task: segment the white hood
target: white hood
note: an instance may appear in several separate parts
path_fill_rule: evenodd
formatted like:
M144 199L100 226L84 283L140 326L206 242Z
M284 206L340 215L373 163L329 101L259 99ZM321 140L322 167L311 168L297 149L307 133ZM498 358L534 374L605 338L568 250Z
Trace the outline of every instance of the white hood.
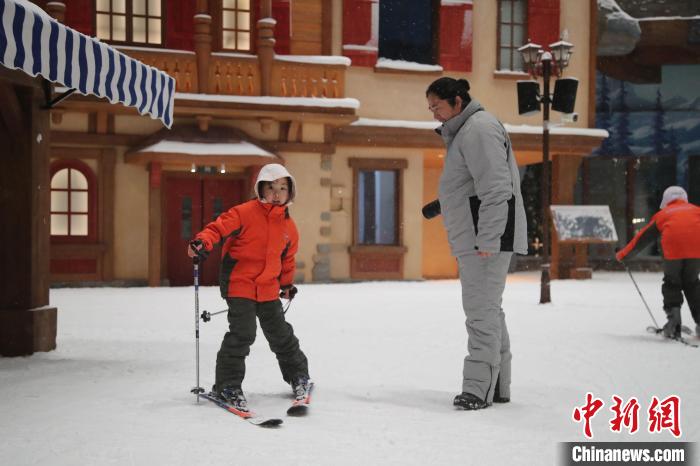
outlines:
M686 191L682 187L676 186L670 186L664 191L662 201L660 205L661 209L665 208L669 203L677 199L681 199L687 202L688 198Z
M283 165L274 163L272 164L268 164L262 167L258 175L255 185L255 195L260 201L264 201L260 194L260 183L266 181L273 181L281 178L288 177L290 181L289 192L289 199L285 205L290 205L293 201L296 195L296 183L293 176L291 175Z

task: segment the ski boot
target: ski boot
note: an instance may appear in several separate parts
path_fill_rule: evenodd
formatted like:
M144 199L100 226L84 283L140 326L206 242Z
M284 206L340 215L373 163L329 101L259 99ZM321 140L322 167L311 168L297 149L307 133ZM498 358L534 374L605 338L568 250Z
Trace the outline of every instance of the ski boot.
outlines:
M487 408L489 405L488 403L475 395L466 392L462 392L462 393L456 396L453 402L453 405L458 408L464 410L475 410Z
M310 389L310 380L308 376L299 376L294 378L290 384L294 393L294 395L297 400L305 398L308 394Z
M231 406L240 411L248 412L247 401L241 389L239 388L234 388L228 387L219 392L219 398L226 402Z
M663 333L665 337L673 339L678 339L681 335L681 322L680 307L673 307L665 309L667 316L667 322L663 328Z

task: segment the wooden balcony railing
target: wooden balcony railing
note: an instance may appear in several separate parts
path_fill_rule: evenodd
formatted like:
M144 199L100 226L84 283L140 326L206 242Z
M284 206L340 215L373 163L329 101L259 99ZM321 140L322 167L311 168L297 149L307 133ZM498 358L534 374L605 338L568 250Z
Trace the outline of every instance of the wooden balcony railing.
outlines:
M209 70L210 90L214 94L257 96L261 95L261 89L260 68L257 56L253 55L249 56L238 54L215 53L211 55Z
M286 97L343 98L344 94L346 65L341 57L334 61L331 57L324 57L327 63L316 61L308 57L276 56L271 66L270 91L268 95ZM208 72L208 91L213 94L250 96L263 96L260 61L258 56L228 53L213 53L209 55ZM165 71L176 79L176 92L193 93L200 92L196 53L134 47L120 47L121 51L136 59Z
M277 96L290 97L315 97L338 98L344 97L344 80L346 65L333 63L328 64L300 61L295 61L295 56L277 56L274 62L272 70L272 94Z

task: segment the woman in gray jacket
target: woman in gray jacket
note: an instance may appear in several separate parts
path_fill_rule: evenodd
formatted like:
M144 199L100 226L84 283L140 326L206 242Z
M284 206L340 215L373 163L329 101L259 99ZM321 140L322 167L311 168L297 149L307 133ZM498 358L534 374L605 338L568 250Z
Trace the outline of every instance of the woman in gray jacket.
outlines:
M462 304L465 312L469 354L464 358L462 392L454 400L454 406L468 410L486 408L493 402L506 402L510 401L511 356L509 338L501 302L512 253L527 254L526 219L520 187L520 178L508 135L502 124L469 95L469 84L467 80L444 77L433 82L425 92L429 107L435 118L444 124L438 129L446 145L447 151L439 184L439 203L452 254L457 258L462 291Z

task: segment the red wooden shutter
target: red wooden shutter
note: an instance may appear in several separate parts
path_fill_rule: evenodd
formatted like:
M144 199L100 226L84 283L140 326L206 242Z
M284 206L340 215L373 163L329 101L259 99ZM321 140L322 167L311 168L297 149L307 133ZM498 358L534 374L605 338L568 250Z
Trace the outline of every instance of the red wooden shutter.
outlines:
M82 33L90 36L94 36L93 24L95 19L94 4L93 0L73 0L69 2L66 2L65 19L66 25Z
M528 5L528 36L531 41L546 48L550 44L559 40L560 30L560 0L529 0Z
M440 9L440 54L439 63L445 70L452 71L461 71L470 72L472 69L472 50L473 38L472 17L473 5L470 3L442 3Z
M343 54L351 59L354 66L374 66L377 58L377 52L376 48L364 48L372 37L372 5L378 3L378 0L345 0L343 3Z
M195 2L188 1L184 2L176 0L168 0L166 10L166 18L164 18L166 33L165 44L167 48L194 51L194 26Z
M276 54L286 55L290 54L291 44L291 17L290 0L272 0L272 16L276 21L275 30L275 45L274 50Z

